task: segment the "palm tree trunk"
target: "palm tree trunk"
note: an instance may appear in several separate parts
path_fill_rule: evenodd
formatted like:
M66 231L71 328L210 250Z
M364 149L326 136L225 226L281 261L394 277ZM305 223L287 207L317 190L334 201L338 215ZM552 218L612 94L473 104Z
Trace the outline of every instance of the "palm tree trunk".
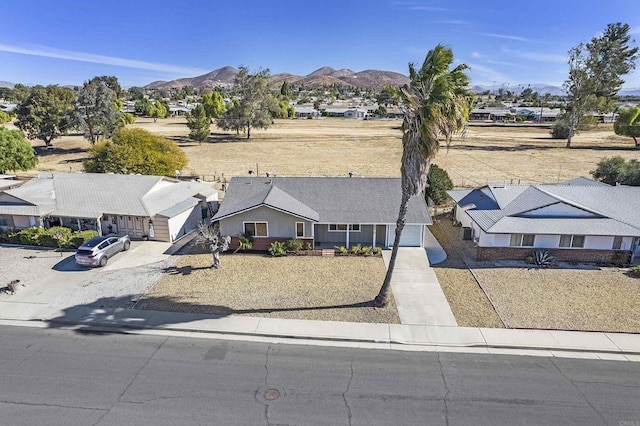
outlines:
M374 302L375 306L380 307L386 306L388 299L388 294L396 260L402 232L405 224L408 204L410 197L409 191L403 188L401 203L398 218L396 223L395 238L391 256L383 284L377 296L375 297Z

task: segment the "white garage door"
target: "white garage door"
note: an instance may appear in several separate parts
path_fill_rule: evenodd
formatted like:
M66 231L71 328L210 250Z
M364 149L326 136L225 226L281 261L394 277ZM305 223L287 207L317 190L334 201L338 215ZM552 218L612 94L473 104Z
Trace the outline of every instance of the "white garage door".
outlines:
M422 225L406 225L403 229L400 242L400 246L409 247L421 247L422 232ZM393 245L395 237L395 231L396 225L388 226L388 242L389 246Z

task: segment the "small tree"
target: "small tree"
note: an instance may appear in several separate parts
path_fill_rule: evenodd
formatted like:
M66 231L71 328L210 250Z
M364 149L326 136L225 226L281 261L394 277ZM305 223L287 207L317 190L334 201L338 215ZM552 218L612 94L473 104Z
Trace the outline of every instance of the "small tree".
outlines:
M23 133L18 130L10 130L3 126L0 126L0 174L10 171L27 171L35 167L37 163L37 158L31 145L25 138Z
M200 222L197 227L197 233L195 239L195 244L209 249L213 257L213 263L211 267L215 269L220 269L220 261L219 254L224 251L228 250L231 239L228 235L223 237L219 235L219 225L211 226Z
M116 91L110 87L120 88L115 86L118 81L104 80L105 77L96 77L85 83L83 87L78 94L78 98L75 105L77 123L82 130L86 139L90 141L93 145L101 137L110 138L121 125L120 114L116 105Z
M619 156L602 159L598 164L596 170L590 172L596 180L612 185L621 184L635 186L640 186L640 162L634 159L627 162L625 159Z
M224 100L221 93L217 90L210 93L206 93L202 95L201 102L205 110L206 115L211 120L220 118L224 115L225 107Z
M252 74L249 73L249 69L241 66L238 73L235 77L233 91L237 94L238 98L232 109L233 111L228 110L223 119L217 121L218 126L224 130L246 130L247 134L247 139L250 139L252 128L256 128L267 129L274 122L270 111L273 110L274 99L270 92L269 83L269 69Z
M181 170L187 163L186 156L176 143L163 137L139 128L125 128L118 131L111 140L99 142L90 148L88 157L84 163L85 171L92 173L118 173L122 174L137 173L147 175L159 175L170 176L174 174L176 170Z
M149 116L153 118L155 124L155 121L156 123L158 118L164 118L166 117L168 112L166 107L165 106L160 100L156 100L153 105L153 107Z
M640 145L637 138L640 137L640 108L638 106L620 110L617 118L614 124L614 133L621 136L627 136L633 138L634 142L636 148L640 147Z
M201 105L197 105L191 112L187 117L187 126L191 131L189 135L190 138L196 140L200 143L208 138L211 132L210 126L211 122L207 116L204 107Z
M16 126L25 132L29 139L39 139L43 141L47 147L51 145L52 140L66 133L71 126L73 121L73 103L75 99L75 95L70 89L61 87L54 85L45 87L41 86L35 86L30 92L28 96L16 109L17 118Z
M446 170L443 169L432 163L430 166L428 174L428 186L426 190L426 197L431 199L436 205L440 205L444 203L448 200L447 190L453 189L453 183Z

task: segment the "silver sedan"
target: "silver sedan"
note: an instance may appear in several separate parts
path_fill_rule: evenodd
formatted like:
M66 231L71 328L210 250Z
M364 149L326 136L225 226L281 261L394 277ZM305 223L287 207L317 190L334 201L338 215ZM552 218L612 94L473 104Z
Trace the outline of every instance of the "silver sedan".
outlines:
M127 251L130 247L131 242L129 236L127 235L121 237L109 236L99 236L91 239L78 248L75 255L75 263L87 266L99 266L103 267L107 265L108 259L121 251Z

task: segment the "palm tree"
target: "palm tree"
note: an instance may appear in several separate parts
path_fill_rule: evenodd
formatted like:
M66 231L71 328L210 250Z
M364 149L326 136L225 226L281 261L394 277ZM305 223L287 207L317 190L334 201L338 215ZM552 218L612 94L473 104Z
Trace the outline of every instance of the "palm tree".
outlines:
M429 167L439 148L440 138L444 139L448 148L454 133L462 129L468 117L473 101L473 94L469 87L469 80L465 72L469 67L463 63L452 69L453 53L451 49L440 44L428 53L421 68L416 69L414 64L409 64L410 83L401 88L401 93L405 106L404 118L402 128L403 151L401 169L402 197L396 227L394 244L388 269L382 286L375 300L375 306L385 306L387 302L388 292L396 260L401 234L405 224L408 202L412 196L422 193L426 185Z

